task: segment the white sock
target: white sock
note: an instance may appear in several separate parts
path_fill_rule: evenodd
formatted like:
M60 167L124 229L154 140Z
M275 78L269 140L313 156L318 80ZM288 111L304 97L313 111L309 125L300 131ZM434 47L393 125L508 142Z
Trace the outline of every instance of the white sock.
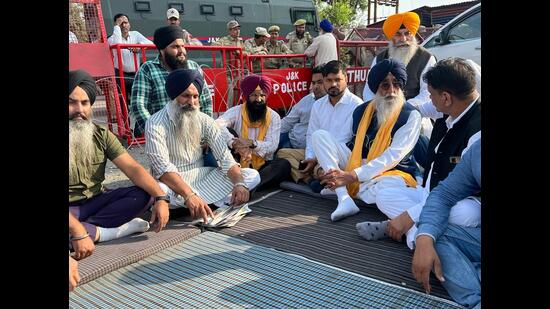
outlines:
M146 232L149 228L149 223L141 218L135 218L130 221L118 227L114 228L106 228L98 227L99 233L99 237L98 242L103 242L108 241L119 238L138 232Z
M351 197L347 191L346 187L339 187L335 189L338 199L338 204L337 208L331 215L331 220L336 221L340 220L348 216L354 215L360 211Z

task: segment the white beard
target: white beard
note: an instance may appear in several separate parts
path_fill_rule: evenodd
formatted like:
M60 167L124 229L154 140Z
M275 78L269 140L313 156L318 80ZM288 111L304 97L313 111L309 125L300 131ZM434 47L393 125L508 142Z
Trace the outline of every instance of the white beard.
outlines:
M389 95L385 97L375 94L374 100L377 120L378 128L387 121L391 114L397 109L402 107L405 102L405 98L403 92L400 90L396 96Z
M410 44L411 45L396 47L391 40L389 44L388 52L389 58L395 59L401 61L406 67L418 49L418 46L415 39L412 43L411 41Z
M184 150L189 153L192 153L199 150L201 141L202 133L202 127L200 121L198 108L192 107L194 108L190 110L186 110L182 109L180 105L174 99L172 102L175 113L176 125L176 133L178 141L180 141Z
M95 127L91 120L83 120L75 121L69 120L69 166L74 167L78 166L83 167L92 165L92 160L95 154L95 148L93 135L95 131ZM71 174L77 171L69 169L69 173Z

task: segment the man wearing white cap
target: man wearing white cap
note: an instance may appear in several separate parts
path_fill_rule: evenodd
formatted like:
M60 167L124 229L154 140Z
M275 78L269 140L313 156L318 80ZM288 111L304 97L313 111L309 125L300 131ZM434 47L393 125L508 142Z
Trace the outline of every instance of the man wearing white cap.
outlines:
M256 27L254 35L254 38L249 39L244 42L244 46L245 50L248 54L255 55L267 55L268 51L266 46L266 42L268 41L271 36L270 35L265 28L261 27ZM260 60L258 59L253 61L253 72L259 72L261 67Z
M170 25L175 25L180 26L181 21L180 18L179 12L176 8L171 8L167 10L167 24ZM184 29L183 30L183 36L184 44L187 45L195 45L200 46L204 45L197 39L193 37L189 32Z

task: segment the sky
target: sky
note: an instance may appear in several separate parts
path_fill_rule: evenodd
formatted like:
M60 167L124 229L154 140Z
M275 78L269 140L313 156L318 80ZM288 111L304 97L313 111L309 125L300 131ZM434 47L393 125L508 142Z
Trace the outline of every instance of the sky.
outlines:
M470 0L421 0L423 1L415 0L399 0L399 13L408 11L424 6L438 6L459 3L472 1ZM378 5L377 12L377 20L381 20L380 17L386 17L390 15L395 14L395 7L384 6ZM364 20L364 24L366 24L367 18L366 12L362 15L362 20ZM374 16L374 12L371 12L371 20ZM372 20L371 23L375 21Z

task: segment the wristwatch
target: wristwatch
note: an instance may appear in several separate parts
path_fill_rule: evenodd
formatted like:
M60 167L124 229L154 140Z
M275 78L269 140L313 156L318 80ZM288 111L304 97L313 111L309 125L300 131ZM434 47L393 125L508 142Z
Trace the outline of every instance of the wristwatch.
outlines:
M249 146L250 149L255 149L257 146L257 144L255 140L250 140L252 141L252 145Z
M163 200L167 202L168 203L170 203L170 197L167 195L162 195L164 196L159 196L155 197L155 200L154 198L155 203L161 200Z

